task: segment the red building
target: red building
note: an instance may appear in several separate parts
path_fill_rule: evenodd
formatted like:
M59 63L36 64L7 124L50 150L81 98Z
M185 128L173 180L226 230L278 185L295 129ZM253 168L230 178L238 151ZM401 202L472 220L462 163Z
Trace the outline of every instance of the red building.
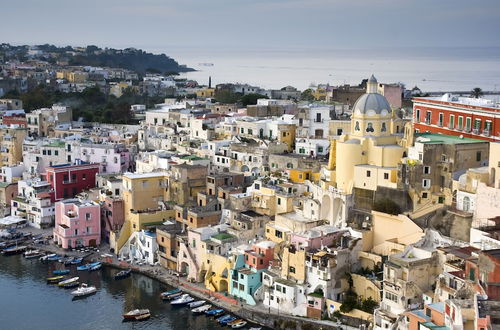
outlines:
M2 122L3 124L8 126L15 125L19 125L19 127L23 128L27 128L27 121L25 116L23 115L14 115L10 116L3 116L2 118Z
M270 241L262 241L252 246L252 250L245 252L245 264L250 267L259 270L268 268L269 264L274 258L274 249L275 243Z
M96 163L91 164L89 163L79 162L76 164L69 164L55 165L47 168L46 174L48 183L51 185L53 190L52 201L56 201L69 198L72 198L79 193L84 190L95 187L96 183L96 176L99 172L100 164Z
M500 141L500 105L490 100L454 96L446 94L441 97L418 97L413 99L413 117L414 129L418 132L430 132L456 136L460 136L491 141Z

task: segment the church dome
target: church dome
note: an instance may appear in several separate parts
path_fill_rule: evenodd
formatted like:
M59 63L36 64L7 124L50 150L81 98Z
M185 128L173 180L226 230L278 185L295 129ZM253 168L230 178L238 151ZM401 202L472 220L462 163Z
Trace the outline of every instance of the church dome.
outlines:
M358 99L354 105L353 110L354 114L366 114L371 115L375 114L380 115L387 115L391 110L389 103L385 97L377 92L378 83L375 77L372 75L367 82L367 92L358 98Z
M386 98L382 95L377 93L366 93L359 98L354 105L353 110L354 113L367 114L370 110L375 112L375 114L381 114L384 112L390 113L391 109L390 105Z

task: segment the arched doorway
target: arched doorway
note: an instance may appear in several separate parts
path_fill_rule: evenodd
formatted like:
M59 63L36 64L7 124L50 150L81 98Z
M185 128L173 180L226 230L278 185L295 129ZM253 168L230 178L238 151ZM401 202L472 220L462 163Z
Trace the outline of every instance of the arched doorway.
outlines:
M185 274L189 274L189 267L188 263L184 261L184 262L181 263L180 272Z
M241 172L248 172L249 171L249 167L247 165L243 165L241 168Z
M227 280L223 279L222 278L219 282L219 291L222 292L228 292L228 284Z

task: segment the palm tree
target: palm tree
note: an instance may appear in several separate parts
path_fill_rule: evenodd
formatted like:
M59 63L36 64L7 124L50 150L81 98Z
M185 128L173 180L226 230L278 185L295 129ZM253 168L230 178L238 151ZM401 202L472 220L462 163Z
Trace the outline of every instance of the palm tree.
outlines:
M484 94L481 88L478 87L474 88L471 92L471 97L475 98L479 98L484 95Z

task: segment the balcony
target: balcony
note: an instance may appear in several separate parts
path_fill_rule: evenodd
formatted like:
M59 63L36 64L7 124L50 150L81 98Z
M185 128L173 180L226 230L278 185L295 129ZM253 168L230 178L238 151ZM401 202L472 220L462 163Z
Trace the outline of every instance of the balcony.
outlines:
M479 133L479 129L475 128L472 130L472 133L478 135Z
M484 136L490 136L490 130L488 129L484 129L482 133Z

